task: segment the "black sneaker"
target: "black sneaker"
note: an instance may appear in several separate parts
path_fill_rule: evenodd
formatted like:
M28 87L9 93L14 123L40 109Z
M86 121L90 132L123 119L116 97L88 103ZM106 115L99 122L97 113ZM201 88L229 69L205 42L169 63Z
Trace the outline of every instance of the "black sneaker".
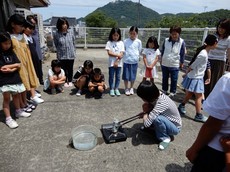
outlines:
M102 93L98 92L97 91L94 95L94 98L97 99L101 99L102 97Z
M85 98L88 99L93 98L93 94L90 92L88 92L85 94Z

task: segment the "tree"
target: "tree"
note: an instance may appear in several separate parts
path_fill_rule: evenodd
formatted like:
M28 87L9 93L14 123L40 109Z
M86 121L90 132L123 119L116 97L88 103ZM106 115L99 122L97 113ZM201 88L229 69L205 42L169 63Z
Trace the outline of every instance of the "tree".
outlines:
M117 23L114 19L108 17L101 11L97 11L93 13L92 13L86 17L86 23L87 27L114 27L118 24Z

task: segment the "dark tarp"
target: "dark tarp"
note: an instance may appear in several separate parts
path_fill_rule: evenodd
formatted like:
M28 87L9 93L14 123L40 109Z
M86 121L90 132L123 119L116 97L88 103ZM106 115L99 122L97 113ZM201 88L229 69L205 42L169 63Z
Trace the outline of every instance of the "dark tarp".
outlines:
M14 1L8 0L1 0L0 3L0 30L1 32L6 30L5 29L5 28L8 20L11 15L13 15L16 8L13 2Z

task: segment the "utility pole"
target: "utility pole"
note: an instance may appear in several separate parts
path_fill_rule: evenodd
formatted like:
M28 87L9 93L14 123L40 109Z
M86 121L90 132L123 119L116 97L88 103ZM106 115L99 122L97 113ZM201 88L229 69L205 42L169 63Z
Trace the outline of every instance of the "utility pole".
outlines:
M140 26L140 0L139 0L138 5L138 24L137 22L139 28Z

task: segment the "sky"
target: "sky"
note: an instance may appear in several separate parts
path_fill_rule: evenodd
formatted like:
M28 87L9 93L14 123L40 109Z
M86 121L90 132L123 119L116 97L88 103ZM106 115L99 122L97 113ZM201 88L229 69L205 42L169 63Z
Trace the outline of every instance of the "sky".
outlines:
M159 13L160 14L167 13L171 13L175 14L180 13L199 13L217 10L218 9L226 9L230 10L230 7L229 0L192 0L188 1L184 0L132 0L132 1L137 3L140 1L140 3L144 6L149 8ZM38 13L42 15L43 16L43 20L50 18L53 16L62 17L62 16L71 17L76 17L77 19L81 17L84 17L95 10L100 7L102 7L110 2L114 2L116 0L50 0L51 4L51 5L45 8L32 8L33 13Z

